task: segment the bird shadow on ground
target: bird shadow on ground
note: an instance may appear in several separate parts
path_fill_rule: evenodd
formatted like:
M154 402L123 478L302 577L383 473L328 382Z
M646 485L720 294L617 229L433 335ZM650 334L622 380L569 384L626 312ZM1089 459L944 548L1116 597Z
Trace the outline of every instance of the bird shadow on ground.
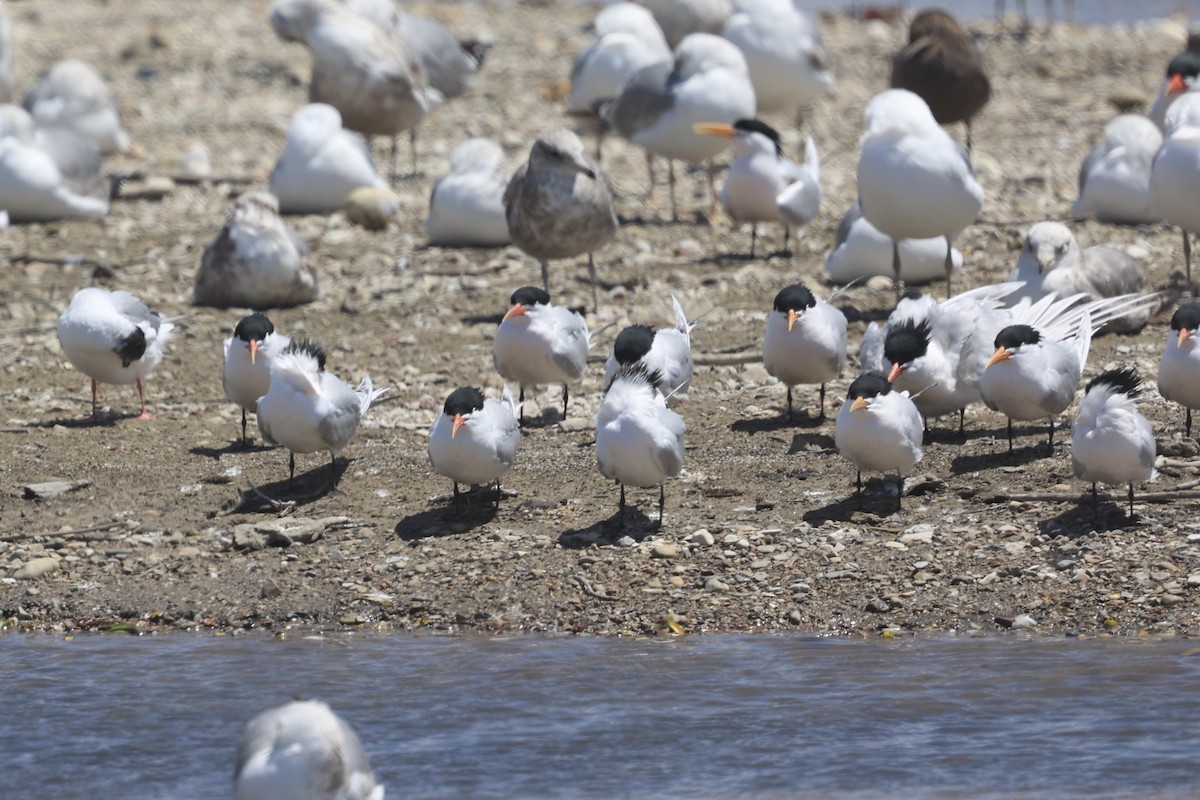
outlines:
M219 460L222 456L243 453L248 454L272 450L277 447L260 442L243 445L239 440L235 440L220 448L216 448L204 446L197 446L189 449L190 454Z
M1003 449L996 452L956 456L951 462L950 469L953 474L972 473L993 468L1022 466L1051 456L1043 442L1011 450Z
M751 434L780 431L792 428L818 428L828 421L827 418L808 415L790 418L785 412L777 416L737 420L729 425L732 432Z
M295 476L294 482L285 477L278 481L260 486L251 485L249 489L242 491L238 499L222 512L227 514L238 513L257 513L278 512L302 507L336 492L336 483L348 468L350 461L344 458L335 460L335 476L331 481L328 465L323 463Z
M559 406L546 406L535 416L525 412L521 420L521 431L548 428L563 421L564 417ZM531 402L527 399L524 403L529 406Z
M798 433L793 436L792 442L785 454L793 455L808 451L814 446L824 452L831 453L836 452L836 446L834 438L828 434L812 433Z
M1053 517L1047 517L1038 523L1040 533L1049 537L1064 536L1073 540L1087 535L1136 528L1142 523L1136 515L1131 517L1127 512L1127 498L1121 495L1105 493L1099 494L1099 507L1094 513L1089 490L1081 493L1077 501L1063 501L1070 503L1069 507ZM1059 558L1050 551L1049 559L1053 564Z
M691 220L682 214L678 220L671 220L669 215L658 217L648 217L640 214L630 217L618 217L620 226L633 226L653 228L679 227L710 226L710 221L702 213L696 212ZM633 202L643 202L639 199Z
M597 542L611 542L623 536L629 536L638 542L661 529L656 518L652 519L631 503L627 503L623 516L619 509L608 517L582 528L564 530L559 539L559 544L565 549L583 549Z
M137 419L138 414L131 412L120 413L114 412L101 413L100 418L94 419L90 416L78 417L69 417L26 423L27 428L51 428L58 427L80 429L95 427L111 427L122 421L130 419Z
M439 538L466 533L494 520L499 512L494 500L495 490L488 488L462 494L457 505L452 501L405 517L396 524L394 531L399 539L412 542L433 538ZM438 503L442 498L435 498Z
M869 515L881 519L890 517L896 513L895 478L890 477L885 480L881 478L869 478L865 483L860 503L853 486L849 487L846 496L821 507L809 510L803 516L804 521L816 527L827 521L851 522L857 514Z

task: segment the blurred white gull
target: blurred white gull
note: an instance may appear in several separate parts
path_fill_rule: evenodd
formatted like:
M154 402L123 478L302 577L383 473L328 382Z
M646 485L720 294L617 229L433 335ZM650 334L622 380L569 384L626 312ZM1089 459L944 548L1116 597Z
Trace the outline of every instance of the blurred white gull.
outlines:
M247 724L239 744L235 774L235 800L384 800L385 790L376 780L361 744L353 729L324 703L315 701L294 701L259 714Z
M668 159L672 220L678 219L674 187L674 159L694 163L709 162L728 147L729 140L696 133L692 128L696 123L709 122L730 124L739 119L750 119L755 116L756 102L744 56L736 46L717 36L698 32L687 37L677 46L673 63L651 65L635 73L624 85L615 100L601 109L601 116L623 137L646 150L651 192L654 185L651 156L660 155ZM714 179L711 162L709 168L710 190Z
M39 133L33 129L28 116L14 106L6 106L12 113L0 112L0 123L5 135L0 135L0 209L6 209L12 222L36 222L63 219L105 216L108 210L107 202L100 198L77 193L70 176L65 175L56 158L60 158L78 180L84 183L96 178L99 165L94 146L71 132L60 129L53 133Z
M892 241L863 217L859 206L856 201L846 213L836 229L834 248L825 255L825 267L830 282L840 284L876 276L893 277L893 264ZM908 286L945 278L944 260L946 243L944 236L925 239L908 239L900 242L901 280ZM959 269L963 262L962 252L952 247L952 263L955 270Z
M890 89L874 96L867 105L865 129L857 171L860 202L864 216L893 240L894 278L899 292L901 285L901 269L898 246L900 240L944 236L947 240L944 264L948 297L953 267L951 246L955 237L976 219L983 205L984 194L964 151L935 120L927 104L917 94L901 89Z
M663 32L669 45L675 47L690 34L699 33L719 34L732 13L733 9L728 0L640 0L641 4L650 9Z
M1156 213L1168 223L1180 227L1182 234L1186 276L1186 290L1192 292L1190 233L1200 232L1200 93L1188 92L1173 103L1167 113L1166 136L1153 162L1150 183L1150 188Z
M484 138L471 138L458 145L451 157L449 171L437 181L431 193L429 214L424 227L432 245L453 247L500 247L510 242L505 213L503 196L511 176L503 150L495 141Z
M385 182L376 174L367 144L360 136L344 129L339 112L330 105L315 103L303 107L295 114L290 125L284 149L271 174L270 190L278 199L279 209L284 213L327 213L340 210L351 192L363 186L386 187Z
M101 154L105 155L126 150L130 144L129 136L123 128L116 102L103 80L88 64L80 60L66 59L55 63L47 74L41 77L23 99L23 105L30 113L39 127L61 127L68 128L89 139L94 143Z
M101 164L100 153L92 141L69 128L38 126L30 114L22 107L10 103L0 105L0 138L13 137L27 144L36 146L54 160L64 178L71 183L70 187L83 195L103 193L105 186L100 174Z
M313 70L309 88L309 99L314 103L326 103L339 110L345 128L367 135L392 137L392 168L394 173L399 133L414 129L430 110L427 84L417 56L394 31L382 27L377 22L331 0L275 0L270 11L271 24L281 39L304 42L313 57Z
M1079 197L1071 208L1074 215L1090 215L1102 222L1121 224L1140 224L1157 222L1161 219L1154 207L1150 192L1150 175L1155 154L1161 146L1163 137L1157 126L1144 116L1129 114L1116 117L1105 126L1103 139L1094 146L1082 162L1079 173Z
M193 287L195 304L219 307L243 307L259 309L289 307L310 302L320 295L316 272L308 261L309 249L298 233L279 216L278 202L273 195L262 191L250 191L238 197L227 221L215 239L205 248Z
M820 30L810 16L796 7L791 0L734 0L735 12L724 26L722 36L739 47L746 59L756 95L758 112L789 112L808 104L833 85L834 79Z

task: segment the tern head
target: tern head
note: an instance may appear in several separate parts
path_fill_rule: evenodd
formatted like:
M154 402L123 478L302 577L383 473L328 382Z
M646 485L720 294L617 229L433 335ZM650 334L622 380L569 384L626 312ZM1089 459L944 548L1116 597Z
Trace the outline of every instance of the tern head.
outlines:
M1188 91L1192 82L1200 73L1200 52L1185 50L1170 61L1166 70L1167 86L1167 92L1169 96L1176 95Z
M1177 337L1177 346L1182 347L1187 340L1195 335L1200 328L1200 303L1187 303L1178 309L1173 314L1170 324L1171 330L1175 332Z
M451 438L455 436L460 428L468 423L472 414L483 409L485 400L483 393L478 387L462 387L453 391L447 398L443 407L443 412L445 416L452 419Z
M738 119L732 125L721 123L695 123L692 130L697 134L730 138L734 140L735 151L740 154L749 151L774 152L777 158L785 157L781 146L781 135L775 128L758 119Z
M926 355L932 336L931 324L927 318L906 319L889 329L884 345L884 355L893 365L888 376L889 382L894 381L916 360Z
M529 167L531 171L539 171L554 172L566 175L582 174L590 179L596 179L599 166L586 156L582 143L573 132L565 128L556 128L542 133L537 138L532 147L529 158Z
M1141 393L1141 378L1133 367L1123 367L1106 371L1101 374L1088 383L1085 392L1085 396L1091 394L1095 388L1111 395L1123 395L1129 398L1136 398Z
M120 339L117 346L113 350L121 359L123 367L128 367L135 361L140 360L145 353L147 346L145 331L139 326L135 326L132 332Z
M846 398L851 401L850 412L856 412L870 408L871 400L889 394L892 390L892 385L886 376L876 372L866 372L857 377L851 384Z
M1027 234L1022 247L1021 258L1032 258L1036 264L1038 274L1044 275L1057 267L1067 265L1077 261L1080 256L1080 249L1072 233L1065 225L1055 222L1042 222L1033 226Z
M320 343L302 336L290 342L284 352L273 361L271 367L271 387L275 386L276 382L287 384L295 390L307 395L316 396L320 394L321 376L325 369L326 351Z
M787 329L791 333L797 321L804 311L815 306L816 300L812 293L805 286L798 284L793 284L784 288L776 295L773 305L773 311L784 314L787 318Z
M1019 324L1003 328L996 337L994 343L997 349L985 367L990 367L995 364L1009 359L1020 352L1023 347L1037 345L1041 340L1041 334L1029 325Z
M605 398L616 386L623 385L633 387L637 389L647 389L654 393L658 393L656 387L662 380L661 373L657 370L651 370L641 360L633 363L623 364L616 370L612 379L605 388Z
M550 295L543 288L532 286L525 286L514 291L510 298L511 307L504 317L502 322L516 316L522 316L528 314L531 308L538 306L548 306L550 302Z
M266 337L274 333L274 325L264 314L254 313L242 318L234 329L234 337L242 341L249 350L251 363L255 364L257 352L263 343Z
M651 349L655 334L655 328L642 324L636 324L627 327L620 332L615 341L613 353L617 363L624 365L630 365L639 362Z

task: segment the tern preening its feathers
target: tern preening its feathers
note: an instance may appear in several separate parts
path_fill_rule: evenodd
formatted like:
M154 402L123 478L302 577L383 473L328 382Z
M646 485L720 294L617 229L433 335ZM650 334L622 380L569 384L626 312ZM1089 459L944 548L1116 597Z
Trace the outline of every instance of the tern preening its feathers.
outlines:
M610 383L621 367L641 363L645 365L648 373L658 376L655 386L664 396L671 407L686 400L693 374L693 361L690 342L690 333L696 323L690 323L677 299L672 296L676 327L657 329L640 323L627 327L618 334L613 350L605 364L605 383Z
M91 378L92 398L92 419L98 421L97 384L135 384L139 395L140 411L139 419L150 419L145 403L143 381L161 361L164 347L174 327L172 323L164 321L130 293L90 287L77 292L58 320L57 334L64 353L73 366Z
M1192 410L1200 407L1200 342L1195 338L1200 329L1200 303L1189 303L1176 310L1170 322L1170 330L1159 366L1157 381L1159 393L1166 399L1183 405L1186 411L1186 435L1191 437L1192 421Z
M374 400L388 390L374 390L369 376L364 376L357 389L353 389L339 378L325 371L326 352L320 344L306 338L294 340L273 360L268 391L258 402L257 421L265 442L286 447L289 451L289 491L294 480L295 454L329 451L331 459L331 483L336 488L336 457L349 443Z
M862 485L862 471L897 472L897 511L902 507L903 477L922 457L923 426L920 413L907 392L895 390L887 377L879 373L869 372L861 375L852 382L836 422L835 443L840 454L856 466L857 499L861 507Z
M649 370L643 362L620 367L608 385L596 419L596 450L600 472L604 477L615 480L620 484L619 512L623 523L625 507L625 485L646 488L657 485L660 489L658 526L662 524L665 499L665 480L678 476L683 466L685 424L681 416L667 407L665 397L654 387L661 382L661 377Z
M551 304L549 294L541 288L527 285L514 291L510 300L511 305L496 332L493 347L493 362L499 374L506 380L518 383L522 420L526 388L549 384L561 384L563 388L563 415L565 419L569 397L569 385L581 379L586 367L590 338L586 321L579 312Z
M237 404L242 410L242 444L247 445L247 411L256 411L259 398L263 397L269 389L272 363L287 347L291 340L286 336L275 332L275 327L269 318L262 314L255 313L242 318L236 326L232 336L225 340L222 380L223 388L228 399Z
M455 390L447 397L442 410L429 429L428 455L436 473L452 479L455 502L459 496L459 483L478 486L495 482L497 506L501 497L500 480L512 468L520 443L521 434L515 406L510 390L505 386L501 401L485 398L481 390L474 387L462 387Z
M784 384L787 390L787 413L790 421L793 413L792 386L820 384L820 419L825 417L825 385L839 376L846 360L847 321L842 311L816 296L800 283L783 288L776 296L766 322L763 347L763 363L767 372Z
M1075 476L1092 483L1093 513L1098 519L1096 483L1128 484L1129 516L1133 516L1134 482L1149 481L1155 478L1156 443L1150 423L1138 410L1136 400L1140 393L1141 379L1132 367L1105 371L1089 383L1072 427L1072 461Z

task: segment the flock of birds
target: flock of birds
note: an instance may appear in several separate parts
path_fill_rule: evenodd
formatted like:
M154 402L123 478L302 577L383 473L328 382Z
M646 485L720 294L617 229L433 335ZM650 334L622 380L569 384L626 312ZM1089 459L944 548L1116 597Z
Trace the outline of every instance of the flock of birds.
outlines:
M518 459L527 391L561 384L564 417L571 387L583 378L592 341L584 314L551 302L551 261L588 257L594 307L599 305L594 255L619 233L611 180L603 162L603 136L617 135L643 149L653 192L655 158L666 158L672 220L679 219L674 162L707 165L711 197L735 223L751 225L750 252L755 251L760 224L782 225L785 241L812 221L822 202L820 159L811 136L799 163L785 157L781 134L757 115L803 108L835 81L819 28L789 0L647 0L605 6L595 21L596 39L574 62L565 109L576 128L596 136L594 156L567 126L540 132L523 164L510 174L500 145L484 138L462 141L432 193L425 232L441 246L515 246L540 263L542 285L516 289L494 337L493 362L506 387L498 400L469 385L452 391L429 429L428 454L434 471L460 486L499 485ZM897 305L885 322L871 324L859 348L860 369L836 415L834 442L856 469L860 503L863 472L896 473L899 509L904 475L920 461L928 423L942 418L981 402L1012 422L1048 419L1051 453L1056 419L1073 405L1094 336L1103 329L1137 330L1174 297L1151 289L1144 265L1117 248L1080 248L1065 225L1046 221L1030 228L1014 271L1006 282L953 295L950 285L963 260L953 243L979 216L986 197L970 163L971 123L992 97L987 71L969 35L950 14L933 9L917 14L891 66L891 87L868 102L857 170L858 201L843 218L825 268L836 283L883 275L895 281ZM337 212L360 190L386 189L364 137L392 138L392 176L396 175L400 135L408 132L415 170L419 124L440 104L467 92L486 57L487 43L458 43L439 23L407 13L388 0L274 0L268 18L279 38L306 46L313 64L308 103L295 113L267 189L243 193L203 256L192 292L198 304L259 309L293 306L316 299L321 289L305 243L280 214ZM57 63L17 105L0 105L0 203L5 223L104 215L108 203L79 189L99 175L101 157L129 146L115 102L100 78L82 61ZM1150 113L1113 119L1081 167L1076 212L1123 225L1166 221L1182 229L1188 290L1192 291L1189 233L1200 232L1200 40L1172 60ZM264 440L288 449L291 489L296 454L329 452L335 482L336 460L379 395L368 375L354 388L327 370L326 350L314 340L287 337L261 312L244 316L224 344L223 390L242 411L242 442L252 413ZM665 484L683 470L686 424L678 409L692 383L691 322L673 297L674 321L662 327L633 325L620 332L604 368L606 388L595 421L599 472L620 485L619 511L625 516L625 487L660 488L658 524L664 519ZM239 759L237 797L383 797L352 731L321 703L293 703L250 722ZM92 417L99 417L97 384L134 384L147 417L143 382L162 359L174 326L127 291L80 289L58 319L58 336L68 361L92 380ZM1120 367L1088 382L1071 429L1074 474L1093 485L1128 485L1131 516L1134 485L1154 476L1155 438L1137 407L1142 378ZM793 418L795 387L819 387L819 416L825 418L825 388L845 370L849 345L844 312L802 284L781 287L768 314L761 347L766 371L786 387L788 419ZM1186 408L1186 432L1200 403L1200 303L1176 308L1157 374L1158 392ZM11 36L0 4L0 101L12 100ZM945 278L946 299L906 292L907 285ZM714 160L732 146L733 156L722 187L716 188ZM305 781L335 780L342 794L322 794ZM966 123L966 151L942 126ZM321 770L335 740L338 767Z

